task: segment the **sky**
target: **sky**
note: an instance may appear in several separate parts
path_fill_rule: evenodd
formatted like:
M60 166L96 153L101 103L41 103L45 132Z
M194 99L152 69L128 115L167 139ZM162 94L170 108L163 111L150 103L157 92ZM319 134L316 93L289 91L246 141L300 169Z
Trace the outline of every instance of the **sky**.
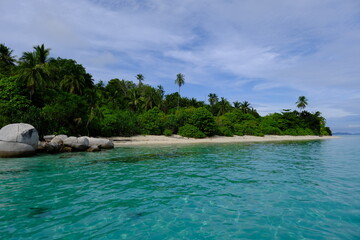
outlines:
M105 83L114 78L136 81L136 75L140 73L144 75L146 83L154 86L163 85L167 95L178 90L174 82L178 73L185 74L185 84L181 89L181 96L194 97L201 101L207 101L209 93L214 93L231 101L247 101L263 115L288 109L296 109L296 102L299 96L306 96L308 100L308 111L320 111L327 120L327 124L335 132L360 133L360 0L354 0L199 0L53 0L0 0L0 42L14 50L14 55L20 57L24 51L31 51L33 46L45 43L46 48L51 48L51 57L71 58L84 66L97 82L101 80Z

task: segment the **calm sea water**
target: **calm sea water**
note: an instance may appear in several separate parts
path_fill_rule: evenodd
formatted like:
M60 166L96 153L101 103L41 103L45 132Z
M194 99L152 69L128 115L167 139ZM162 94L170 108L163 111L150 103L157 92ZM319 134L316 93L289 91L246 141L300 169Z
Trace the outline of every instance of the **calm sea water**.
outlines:
M227 144L139 147L125 147L99 153L74 153L55 155L42 155L32 158L10 159L0 159L0 239L222 239L360 239L360 137L351 136L332 140L281 143Z

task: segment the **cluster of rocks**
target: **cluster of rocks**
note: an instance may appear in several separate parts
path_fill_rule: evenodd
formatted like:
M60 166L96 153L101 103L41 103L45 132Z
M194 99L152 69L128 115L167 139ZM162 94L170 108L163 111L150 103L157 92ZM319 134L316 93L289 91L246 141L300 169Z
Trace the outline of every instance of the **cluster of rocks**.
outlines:
M76 137L64 135L49 135L44 137L44 141L39 143L38 150L39 151L51 153L66 152L82 151L93 152L101 151L101 149L111 149L115 147L112 141L108 139L99 138L85 137Z
M40 142L38 132L32 125L24 123L8 124L0 129L0 157L20 157L33 155L37 152L57 153L62 152L84 151L91 152L101 151L101 149L110 149L115 147L112 141L107 139L87 137L69 137L65 135L57 135L45 136L44 141Z

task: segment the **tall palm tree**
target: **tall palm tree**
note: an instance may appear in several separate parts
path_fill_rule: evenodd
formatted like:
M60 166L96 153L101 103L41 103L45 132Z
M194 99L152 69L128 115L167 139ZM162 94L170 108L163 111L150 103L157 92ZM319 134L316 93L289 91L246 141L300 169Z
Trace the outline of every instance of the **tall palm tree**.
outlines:
M46 77L48 76L48 72L45 64L37 64L38 61L35 52L24 52L22 57L20 59L20 70L19 68L20 73L19 78L25 82L27 87L29 91L30 99L31 100L36 88L41 88L45 86L46 82Z
M250 112L251 110L251 106L249 102L247 101L243 101L245 102L240 103L240 107L242 112L245 113L245 114Z
M298 101L296 103L298 108L303 111L306 107L308 104L308 99L304 96L299 96Z
M219 102L220 107L219 109L218 116L225 114L231 107L231 105L228 100L223 97L221 97L221 100Z
M210 104L210 106L213 106L218 103L219 100L217 95L215 93L211 93L208 95L209 99L208 100Z
M178 104L177 109L179 108L180 98L180 91L181 85L182 87L185 83L185 76L183 74L179 73L178 73L176 77L177 77L175 81L175 84L179 86L179 89L178 94L179 92L178 99Z
M83 90L85 87L85 80L84 76L76 76L72 74L70 75L65 75L63 79L60 83L60 87L61 89L70 93L82 95L83 91Z
M49 48L45 48L44 44L36 46L32 47L34 48L38 64L43 64L47 63L49 59L48 58L51 49Z
M12 57L13 50L12 50L3 44L0 44L0 61L3 66L14 66L16 61L14 57L13 55Z
M234 100L233 105L235 109L240 109L241 107L241 103L239 101L235 101Z
M144 76L141 74L137 74L136 77L139 82L138 86L140 87L141 86L143 81L144 81Z

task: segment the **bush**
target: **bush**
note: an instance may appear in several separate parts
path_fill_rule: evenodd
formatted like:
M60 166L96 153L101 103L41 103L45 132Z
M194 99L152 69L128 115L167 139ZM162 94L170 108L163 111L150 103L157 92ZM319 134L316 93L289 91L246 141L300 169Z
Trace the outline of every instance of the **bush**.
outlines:
M169 129L165 129L163 134L166 136L171 136L173 133L173 131Z
M138 121L140 126L141 132L141 134L147 135L151 134L152 135L161 135L163 132L164 127L163 125L165 114L160 110L156 107L142 114L138 117Z
M237 135L241 136L245 135L264 136L264 135L260 128L259 123L255 120L246 120L242 122L242 123L234 125L234 133Z
M117 110L115 111L109 109L105 109L103 113L103 118L101 119L99 124L100 128L100 135L103 136L107 137L112 136L131 136L137 134L139 129L136 122L136 116L130 112L128 111Z
M215 134L216 130L216 126L214 118L212 114L206 108L202 107L203 108L197 108L194 112L192 116L190 118L188 123L196 127L207 136L212 136Z
M178 131L179 135L180 135L184 137L195 138L203 138L207 136L195 126L189 124L185 124L187 125L180 127L179 132Z
M219 134L223 136L227 136L231 137L235 135L234 134L232 130L228 127L224 126L220 126L219 129Z

